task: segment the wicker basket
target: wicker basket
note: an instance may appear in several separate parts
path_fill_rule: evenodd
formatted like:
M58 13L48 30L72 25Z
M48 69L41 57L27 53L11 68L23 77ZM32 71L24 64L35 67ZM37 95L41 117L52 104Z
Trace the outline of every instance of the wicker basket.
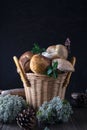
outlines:
M18 73L20 74L22 82L23 82L24 89L25 91L26 99L27 103L35 108L35 109L42 105L44 101L48 101L52 99L54 96L58 96L62 99L66 98L65 97L66 89L69 83L70 79L72 73L71 72L60 74L59 74L57 79L55 79L51 77L49 77L45 75L36 74L32 73L25 73L22 69L22 67L21 67L17 58L18 57L14 57L14 60L17 67ZM73 57L71 62L73 65L74 67L75 63L75 57Z

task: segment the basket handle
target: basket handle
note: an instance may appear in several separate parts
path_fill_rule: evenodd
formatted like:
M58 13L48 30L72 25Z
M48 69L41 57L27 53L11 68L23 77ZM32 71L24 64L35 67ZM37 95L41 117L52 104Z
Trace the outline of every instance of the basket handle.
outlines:
M72 72L68 72L68 73L64 82L64 83L63 87L67 87L69 83ZM71 62L71 63L73 66L74 68L76 61L76 57L72 57Z
M28 81L24 71L21 66L17 57L15 56L13 56L13 59L16 65L17 69L17 71L19 74L23 83L24 84L28 87L30 87L31 86L29 81Z

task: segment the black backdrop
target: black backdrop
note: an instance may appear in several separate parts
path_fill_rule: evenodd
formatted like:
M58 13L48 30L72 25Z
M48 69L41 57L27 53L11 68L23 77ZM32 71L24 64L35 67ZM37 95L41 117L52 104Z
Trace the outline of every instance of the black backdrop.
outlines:
M86 15L86 0L82 1L62 0L54 0L53 2L49 1L35 1L35 2L31 0L9 0L7 1L2 1L2 3L0 3L0 73L0 89L6 89L23 87L20 79L19 76L16 71L16 67L13 61L12 57L15 55L18 57L23 53L28 50L30 50L35 42L39 42L37 43L42 47L48 47L49 45L56 44L63 44L65 41L67 37L69 37L71 41L71 54L72 56L76 56L77 60L77 62L75 68L76 69L75 73L73 73L67 92L79 91L83 91L84 92L87 86L87 62L86 58L87 54L86 41L87 43L86 32L86 22L87 24Z

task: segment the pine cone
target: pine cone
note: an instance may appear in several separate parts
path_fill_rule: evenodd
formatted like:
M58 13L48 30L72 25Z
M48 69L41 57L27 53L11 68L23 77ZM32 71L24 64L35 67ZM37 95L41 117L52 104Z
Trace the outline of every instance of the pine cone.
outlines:
M87 93L72 93L71 98L72 96L72 105L76 106L77 107L82 107L87 106Z
M20 127L25 129L23 130L28 130L26 129L31 130L36 124L36 116L35 112L33 108L26 108L28 109L24 109L21 113L20 112L16 118L17 123L19 126Z

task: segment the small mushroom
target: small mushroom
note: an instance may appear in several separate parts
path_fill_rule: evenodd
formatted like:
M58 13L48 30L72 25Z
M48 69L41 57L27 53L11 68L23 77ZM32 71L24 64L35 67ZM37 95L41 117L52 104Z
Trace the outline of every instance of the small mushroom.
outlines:
M54 57L59 58L67 59L68 57L68 51L66 47L67 46L65 46L61 44L57 45L55 45L49 46L46 50L46 52L50 53L48 54L52 53Z
M29 51L28 51L24 53L20 56L19 61L20 64L22 68L25 72L29 72L30 70L30 60L33 55L33 53Z
M69 61L64 59L57 58L55 59L54 60L53 58L52 63L54 62L58 62L58 68L57 66L58 70L65 72L73 72L74 70L74 68L72 64L71 65L71 61L70 63Z
M49 59L45 57L40 54L36 54L31 58L30 63L30 69L33 71L31 72L43 74L48 66L49 66L51 62L50 59Z

